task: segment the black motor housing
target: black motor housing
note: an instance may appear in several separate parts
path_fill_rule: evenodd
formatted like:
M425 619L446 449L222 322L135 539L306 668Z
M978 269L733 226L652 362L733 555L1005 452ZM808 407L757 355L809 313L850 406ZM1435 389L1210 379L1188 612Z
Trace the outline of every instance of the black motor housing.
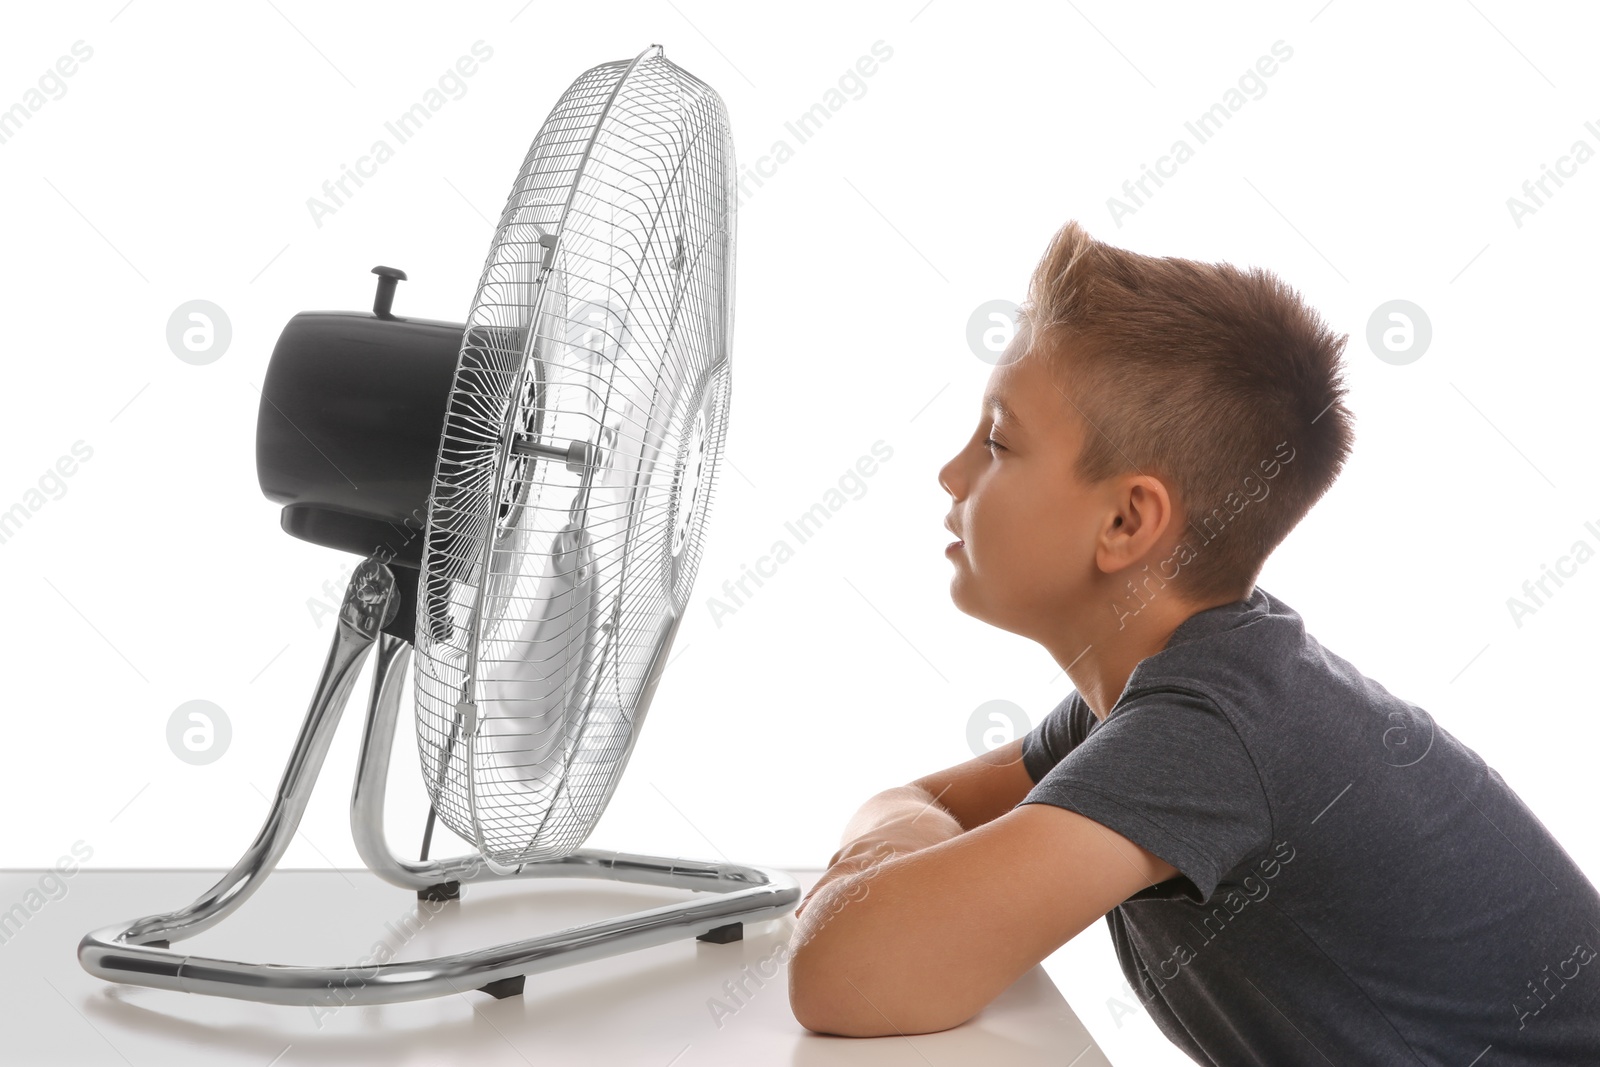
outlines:
M373 312L320 311L296 313L281 332L267 370L258 413L256 447L258 478L265 497L283 505L281 528L297 538L367 557L375 555L392 568L401 596L400 610L384 631L414 642L416 592L423 551L429 494L465 325L435 320L397 317L389 313L395 281L405 273L382 266Z

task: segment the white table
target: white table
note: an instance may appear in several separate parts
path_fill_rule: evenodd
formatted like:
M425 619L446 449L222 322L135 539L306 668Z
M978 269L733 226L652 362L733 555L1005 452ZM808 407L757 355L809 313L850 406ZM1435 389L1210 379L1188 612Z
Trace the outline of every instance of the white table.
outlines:
M326 1064L618 1067L837 1065L1106 1067L1108 1062L1042 968L1036 966L968 1024L935 1034L857 1040L812 1034L795 1022L778 951L793 931L793 916L746 926L744 940L720 946L691 939L528 977L523 995L497 1000L481 992L394 1004L348 1006L318 1018L310 1007L287 1007L105 982L83 971L76 958L77 941L91 929L185 906L220 879L221 870L78 870L50 900L43 870L0 870L0 929L1 1063L23 1067L54 1065L301 1067ZM216 927L174 946L207 955L261 962L347 965L387 958L419 958L501 943L694 896L687 891L578 879L466 885L460 901L429 917L410 894L363 870L279 870L238 910ZM749 994L731 998L724 984L744 976ZM792 872L807 890L820 871ZM718 1020L712 1010L717 999L733 1012ZM402 923L426 920L408 935Z

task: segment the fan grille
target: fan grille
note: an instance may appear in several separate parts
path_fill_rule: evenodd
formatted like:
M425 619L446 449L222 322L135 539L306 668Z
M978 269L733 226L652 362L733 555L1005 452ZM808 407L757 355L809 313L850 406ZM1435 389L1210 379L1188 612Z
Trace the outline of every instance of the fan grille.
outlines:
M505 865L566 855L581 845L600 816L632 749L650 695L646 681L669 644L698 568L729 413L734 233L733 152L725 109L716 92L662 57L658 49L637 59L592 67L571 85L538 131L502 214L466 328L436 465L418 602L416 688L419 753L431 798L443 823ZM476 702L477 731L464 731L457 706L466 697Z

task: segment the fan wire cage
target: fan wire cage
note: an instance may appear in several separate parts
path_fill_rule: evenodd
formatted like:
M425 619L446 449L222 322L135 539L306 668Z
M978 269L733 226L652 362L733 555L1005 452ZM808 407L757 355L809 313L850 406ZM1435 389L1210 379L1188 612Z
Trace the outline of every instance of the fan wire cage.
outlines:
M416 695L419 754L439 819L501 866L565 855L582 843L605 807L637 735L636 707L670 621L681 614L698 566L729 410L734 227L731 150L723 105L708 87L657 54L632 66L625 61L592 68L562 96L528 153L498 226L464 338L438 458L418 605Z

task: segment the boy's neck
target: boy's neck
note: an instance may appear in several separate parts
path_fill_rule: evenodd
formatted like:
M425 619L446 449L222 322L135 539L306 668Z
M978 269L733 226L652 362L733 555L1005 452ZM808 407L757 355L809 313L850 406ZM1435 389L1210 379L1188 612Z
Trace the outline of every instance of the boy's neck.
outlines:
M1071 678L1075 688L1098 719L1104 720L1121 696L1135 667L1144 659L1164 649L1175 629L1196 613L1241 599L1235 596L1198 604L1175 596L1157 597L1134 613L1100 613L1070 621L1068 629L1045 642L1054 659Z

